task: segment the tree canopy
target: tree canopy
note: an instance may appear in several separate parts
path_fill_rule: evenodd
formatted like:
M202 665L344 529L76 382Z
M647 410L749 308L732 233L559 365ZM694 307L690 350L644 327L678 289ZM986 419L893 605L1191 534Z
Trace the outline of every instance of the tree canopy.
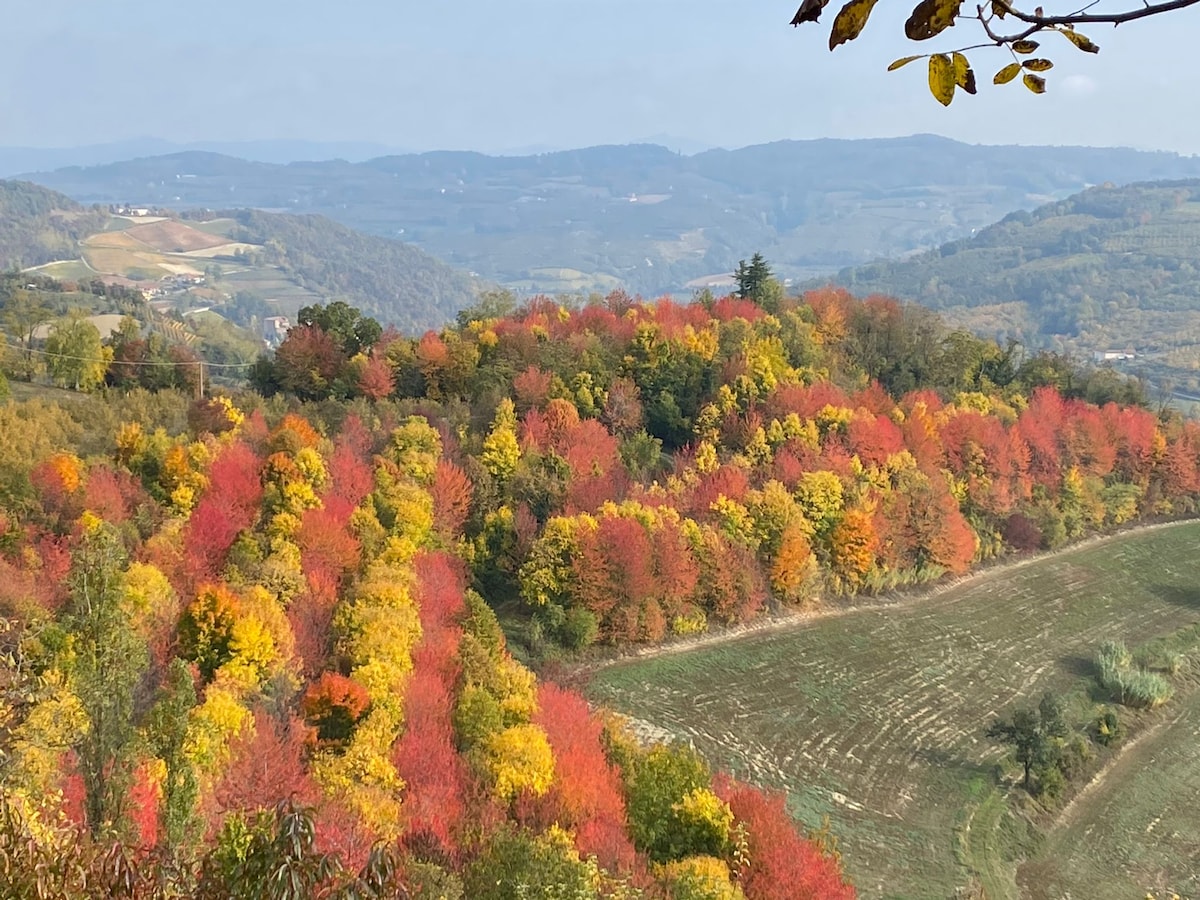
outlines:
M1097 54L1100 47L1075 26L1116 25L1185 8L1200 0L1169 0L1165 2L1133 4L1123 9L1097 9L1102 0L1094 0L1075 9L1072 2L1061 12L1038 5L1031 12L1006 0L989 0L964 9L964 0L919 0L903 26L907 41L922 42L936 38L958 22L966 21L979 28L983 35L948 50L900 57L889 65L889 72L921 59L927 60L930 93L945 106L950 104L958 88L970 94L976 94L976 77L966 52L994 47L1009 51L1013 60L994 73L993 83L999 85L1013 82L1020 76L1024 85L1035 94L1043 94L1047 87L1043 73L1054 67L1051 58L1035 55L1042 47L1036 38L1048 32L1056 32L1082 52ZM877 0L848 0L837 13L829 32L829 50L860 37ZM803 0L790 24L794 26L817 21L830 0Z

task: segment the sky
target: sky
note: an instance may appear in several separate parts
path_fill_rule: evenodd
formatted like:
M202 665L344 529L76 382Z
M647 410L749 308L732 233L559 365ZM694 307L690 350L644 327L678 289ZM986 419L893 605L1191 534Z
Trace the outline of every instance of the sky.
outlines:
M995 88L990 77L1010 59L992 47L970 53L981 89L943 109L929 94L921 61L888 74L891 59L932 48L907 42L901 28L912 1L881 0L862 38L830 54L827 33L839 0L833 0L820 26L788 27L796 0L321 0L208 0L200 5L158 0L40 0L6 9L6 52L0 56L0 146L65 147L151 137L177 142L278 140L359 141L408 150L473 149L491 153L627 142L668 134L704 145L734 147L776 140L936 133L972 143L1116 145L1200 154L1200 116L1195 115L1194 85L1200 84L1200 7L1122 26L1093 28L1087 35L1102 47L1099 56L1083 54L1057 35L1046 35L1042 48L1055 62L1044 97L1035 97L1018 82ZM976 42L978 29L962 22L945 34L947 47Z

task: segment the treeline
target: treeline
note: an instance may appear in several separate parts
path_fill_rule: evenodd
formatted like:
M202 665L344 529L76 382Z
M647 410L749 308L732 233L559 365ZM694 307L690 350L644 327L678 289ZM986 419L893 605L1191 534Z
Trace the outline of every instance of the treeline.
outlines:
M458 474L450 443L428 420L379 403L364 421L341 406L334 428L247 396L242 409L226 399L188 403L178 392L135 390L107 405L86 397L66 408L34 401L0 410L0 704L0 894L6 897L456 898L851 898L829 834L798 835L782 802L718 775L687 747L640 747L616 719L591 711L578 695L539 680L511 655L494 612L465 582L462 497L446 489Z
M433 487L464 532L459 551L470 564L475 586L492 604L523 607L534 651L647 641L751 619L772 605L814 603L825 597L924 582L1010 552L1045 548L1141 517L1191 513L1197 502L1198 427L1145 409L1139 385L1108 370L1086 370L1057 355L1031 355L943 327L935 315L880 297L857 301L844 292L824 291L774 302L774 313L732 296L705 304L645 303L620 294L574 309L541 298L508 313L504 296L461 314L459 326L409 340L388 332L352 353L337 333L314 324L295 329L262 374L262 387L282 387L309 399L356 395L422 412L438 425L449 451Z

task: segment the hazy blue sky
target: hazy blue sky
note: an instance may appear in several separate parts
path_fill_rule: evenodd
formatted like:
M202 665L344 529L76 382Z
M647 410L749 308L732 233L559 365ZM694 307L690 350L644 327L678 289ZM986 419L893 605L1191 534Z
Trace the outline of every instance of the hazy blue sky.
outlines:
M201 5L159 0L39 0L6 8L6 50L0 59L0 145L66 146L148 136L180 141L273 139L362 140L415 149L466 148L493 151L540 145L563 147L622 142L665 133L730 147L785 138L884 136L930 131L973 142L1112 144L1200 153L1200 124L1195 95L1200 78L1200 8L1089 34L1103 49L1098 57L1080 53L1053 34L1045 40L1056 61L1046 97L1034 97L1018 84L993 88L990 75L1008 60L997 50L974 53L982 92L943 109L927 94L920 62L890 75L884 68L892 58L911 52L899 29L912 1L882 0L865 37L831 54L825 48L828 27L792 29L787 24L797 3L784 0L459 0L211 0ZM975 36L962 24L950 31L957 44Z

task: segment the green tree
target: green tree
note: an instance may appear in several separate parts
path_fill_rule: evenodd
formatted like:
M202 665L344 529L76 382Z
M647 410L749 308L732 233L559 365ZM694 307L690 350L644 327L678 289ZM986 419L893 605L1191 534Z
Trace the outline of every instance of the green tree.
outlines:
M695 855L720 857L726 850L732 816L708 788L710 773L704 760L691 748L681 745L670 747L659 744L626 769L626 795L630 834L636 846L658 863Z
M132 769L135 734L134 692L148 664L147 646L137 633L123 602L126 554L116 528L88 515L79 545L74 552L69 576L70 600L64 624L71 637L71 654L68 665L72 688L87 715L88 727L76 747L84 786L88 826L95 836L118 829Z
M735 295L744 299L750 299L772 312L777 309L783 293L782 285L774 276L762 253L755 252L748 265L744 259L740 261L734 275L738 285Z
M301 308L298 314L299 325L312 325L320 328L332 337L344 355L350 357L370 349L383 333L379 321L363 315L361 311L339 299L324 306L317 304Z
M515 310L518 304L517 297L509 290L490 290L481 293L477 303L459 311L456 317L457 324L463 329L472 321L484 321L506 317Z
M484 853L468 867L464 875L465 896L482 900L521 900L525 898L546 898L550 900L593 900L600 897L598 871L594 862L581 860L567 833L556 827L536 836L507 825L492 836Z
M98 329L88 321L84 312L76 309L67 317L54 325L46 342L49 369L55 380L61 384L71 386L78 391L91 391L103 384L112 356L112 349L103 346Z
M154 753L166 766L166 775L163 786L162 830L166 845L173 853L187 847L196 836L195 804L198 796L198 783L194 767L184 752L191 709L195 707L197 699L192 676L188 664L176 658L169 666L159 699L149 714L146 726L149 742Z
M21 364L18 371L25 380L31 380L37 368L33 352L34 337L38 329L52 318L53 310L41 300L40 296L18 287L11 294L4 306L2 321L6 332L18 342L21 348Z
M1046 693L1036 709L1019 709L1009 717L996 719L987 730L988 737L1013 747L1016 760L1024 769L1024 787L1032 792L1031 775L1057 768L1062 759L1063 742L1070 731L1064 719L1061 703L1054 695Z

